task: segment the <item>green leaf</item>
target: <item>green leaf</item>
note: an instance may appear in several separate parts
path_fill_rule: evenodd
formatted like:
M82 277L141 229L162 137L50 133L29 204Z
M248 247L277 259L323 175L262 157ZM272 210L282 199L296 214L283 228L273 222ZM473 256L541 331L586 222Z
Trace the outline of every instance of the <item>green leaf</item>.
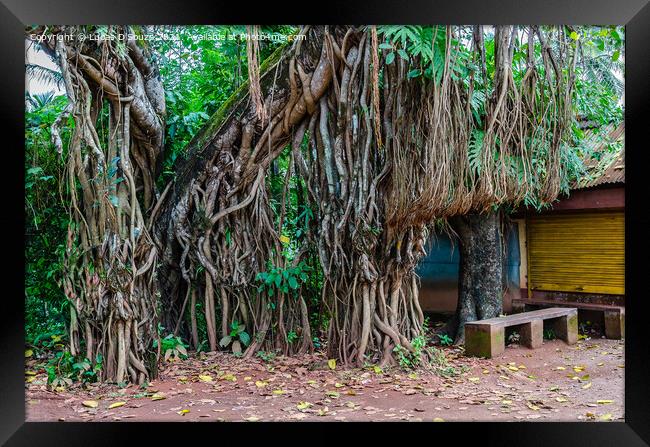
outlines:
M298 283L295 277L293 276L291 276L288 281L289 282L289 286L293 289L297 289L298 287Z
M386 64L389 65L394 61L395 57L395 53L393 51L386 56Z
M421 72L421 70L417 69L416 69L409 71L407 74L407 78L410 79L420 76Z
M228 336L226 336L222 338L219 343L220 346L225 347L229 345L232 339L232 337Z
M392 45L388 43L383 43L379 45L379 48L382 49L392 50Z
M404 49L398 49L397 51L401 58L407 61L409 60L409 56L408 55Z
M248 346L248 345L250 342L250 337L248 333L246 332L242 332L240 333L239 334L239 338L241 342L244 346Z
M570 34L570 38L577 41L579 37L577 33L578 32L572 31Z
M620 51L616 50L612 55L612 61L617 61L619 59L620 55Z

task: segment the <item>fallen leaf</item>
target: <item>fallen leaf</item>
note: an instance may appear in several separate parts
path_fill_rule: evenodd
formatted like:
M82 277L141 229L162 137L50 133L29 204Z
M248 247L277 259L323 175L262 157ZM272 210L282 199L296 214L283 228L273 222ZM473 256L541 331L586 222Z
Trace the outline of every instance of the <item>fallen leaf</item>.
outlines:
M613 403L613 400L597 400L597 403L600 404L609 404Z
M156 393L151 396L151 400L154 401L166 399L166 395L163 393Z
M297 404L297 408L302 411L312 406L313 406L313 404L309 402L304 402L302 401Z
M255 422L260 420L260 418L255 416L252 416L245 419L245 420L249 422Z
M212 376L208 375L199 375L199 380L202 382L213 382L213 380Z
M334 391L328 391L325 393L328 397L335 398L339 398L340 394L338 392Z
M112 404L109 405L108 409L112 409L120 407L126 404L126 402L120 401L121 402L116 402Z
M469 381L475 383L479 382L480 380L480 378L478 377L472 377L468 378Z
M329 367L331 370L335 370L336 366L336 359L329 359L327 363Z
M267 386L268 384L268 382L264 381L256 381L255 384L258 388L262 388Z
M567 399L566 399L562 397L556 397L555 401L556 400L558 402L567 402Z
M610 413L606 413L608 414L604 414L599 417L600 420L607 421L612 419L612 414Z
M188 409L183 409L179 411L176 413L180 415L183 416L191 411Z
M286 391L281 389L277 389L272 391L272 393L275 395L282 395L286 393Z
M33 350L29 349L27 350L25 350L25 358L31 357L33 354Z
M433 422L444 422L444 419L442 418L437 417L433 419Z
M97 408L98 406L98 402L93 400L82 401L82 405L89 408Z
M562 371L566 369L565 367L559 366L554 369Z

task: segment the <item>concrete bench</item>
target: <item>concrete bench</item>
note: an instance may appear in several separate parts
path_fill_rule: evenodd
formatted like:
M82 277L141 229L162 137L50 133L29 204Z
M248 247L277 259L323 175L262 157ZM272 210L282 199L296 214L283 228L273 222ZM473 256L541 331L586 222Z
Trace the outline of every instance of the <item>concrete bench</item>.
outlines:
M465 325L465 355L490 358L505 352L505 327L520 326L520 339L522 344L530 348L536 348L541 346L543 342L543 336L544 320L549 320L557 338L564 340L567 344L576 344L578 334L578 321L576 308L549 308L467 323Z
M606 338L611 339L622 339L625 335L625 308L621 306L575 302L562 302L533 298L526 299L512 299L513 311L523 312L530 308L551 307L560 304L564 307L573 307L584 310L593 311L600 311L604 313L605 333Z

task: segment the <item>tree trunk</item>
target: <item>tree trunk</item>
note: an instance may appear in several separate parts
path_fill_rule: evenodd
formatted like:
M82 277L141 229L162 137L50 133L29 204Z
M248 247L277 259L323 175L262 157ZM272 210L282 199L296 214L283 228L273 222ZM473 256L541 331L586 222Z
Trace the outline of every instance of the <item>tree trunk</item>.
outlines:
M502 240L500 228L500 212L491 211L484 214L472 214L457 217L452 220L452 225L459 237L459 247L460 255L458 289L458 301L456 313L451 323L449 332L454 335L456 344L464 343L464 323L496 317L502 313L503 293L503 271Z

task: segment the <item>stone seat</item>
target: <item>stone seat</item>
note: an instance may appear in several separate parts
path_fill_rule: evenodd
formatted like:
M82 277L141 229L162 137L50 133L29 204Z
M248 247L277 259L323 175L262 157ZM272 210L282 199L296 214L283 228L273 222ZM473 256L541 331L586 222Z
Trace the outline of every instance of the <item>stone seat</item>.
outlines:
M573 307L584 310L595 311L602 311L604 315L605 329L606 338L611 339L620 339L625 337L625 307L619 306L569 301L570 302L561 302L561 305L567 307ZM512 303L513 311L525 311L534 308L540 308L557 306L559 301L532 298L520 299L513 299Z
M543 342L543 334L544 320L549 320L557 337L569 344L576 344L578 335L578 320L576 308L548 308L489 319L465 323L465 355L490 358L505 352L505 327L520 326L521 343L530 348L536 348L541 346Z

